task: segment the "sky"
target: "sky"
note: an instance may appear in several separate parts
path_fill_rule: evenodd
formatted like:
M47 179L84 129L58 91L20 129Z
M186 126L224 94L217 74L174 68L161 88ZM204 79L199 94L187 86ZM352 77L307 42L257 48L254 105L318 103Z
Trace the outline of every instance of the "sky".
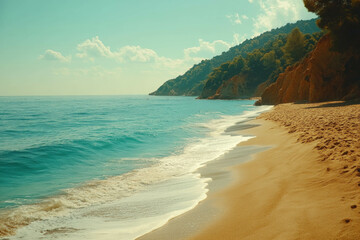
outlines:
M301 0L135 0L129 1L117 0L0 0L0 96L47 95L101 95L146 94L155 90L164 82L186 72L190 67L204 59L209 59L234 46L261 33L297 20L315 18L313 14L307 12Z

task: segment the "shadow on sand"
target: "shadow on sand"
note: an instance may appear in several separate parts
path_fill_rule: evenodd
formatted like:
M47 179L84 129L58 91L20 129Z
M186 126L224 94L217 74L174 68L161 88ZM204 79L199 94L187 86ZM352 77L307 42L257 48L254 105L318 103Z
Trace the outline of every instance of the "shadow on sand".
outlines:
M360 103L360 99L356 99L358 100L345 101L333 102L325 102L322 104L318 106L311 107L307 107L307 109L325 108L330 107L340 107L354 105L359 105Z

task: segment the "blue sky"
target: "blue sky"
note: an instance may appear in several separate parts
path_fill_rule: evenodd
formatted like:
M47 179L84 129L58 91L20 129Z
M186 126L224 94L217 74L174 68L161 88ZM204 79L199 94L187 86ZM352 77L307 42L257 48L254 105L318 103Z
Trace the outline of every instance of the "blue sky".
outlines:
M95 95L118 94L146 94L157 89L162 83L183 73L193 65L203 59L210 58L247 39L273 28L302 19L309 19L316 16L307 12L301 0L186 0L179 1L167 0L135 0L131 1L115 0L94 1L90 0L0 0L0 95Z

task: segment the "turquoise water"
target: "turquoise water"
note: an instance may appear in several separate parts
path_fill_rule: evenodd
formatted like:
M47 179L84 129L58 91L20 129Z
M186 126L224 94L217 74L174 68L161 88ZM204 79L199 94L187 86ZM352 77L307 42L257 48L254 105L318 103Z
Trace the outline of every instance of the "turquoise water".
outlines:
M43 215L36 213L47 210L47 214L66 209L77 209L96 205L109 204L129 196L147 186L156 189L156 184L176 177L180 179L200 166L203 162L211 160L241 140L231 135L224 135L224 129L236 123L240 115L257 109L250 100L236 101L217 101L197 100L192 97L117 96L81 96L77 97L0 97L0 207L3 211L17 213L20 217L29 214L31 220L27 219L25 225L35 220L43 219ZM185 189L196 186L204 190L206 184L197 180L197 175L182 179ZM51 200L45 207L33 208ZM203 150L209 145L212 151ZM189 198L200 198L189 194ZM7 214L4 219L10 219Z

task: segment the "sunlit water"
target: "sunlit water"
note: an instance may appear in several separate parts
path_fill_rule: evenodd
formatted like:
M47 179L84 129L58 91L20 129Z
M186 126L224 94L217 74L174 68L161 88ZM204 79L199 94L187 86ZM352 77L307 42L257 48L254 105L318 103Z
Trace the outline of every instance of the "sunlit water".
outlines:
M14 239L133 239L166 223L169 219L194 207L206 196L208 179L204 179L195 171L206 162L213 160L235 147L238 142L247 140L249 137L233 134L226 134L225 130L237 123L249 119L268 108L253 107L254 101L247 100L237 101L217 101L197 100L191 97L115 96L98 96L94 97L0 97L0 235L17 231Z

